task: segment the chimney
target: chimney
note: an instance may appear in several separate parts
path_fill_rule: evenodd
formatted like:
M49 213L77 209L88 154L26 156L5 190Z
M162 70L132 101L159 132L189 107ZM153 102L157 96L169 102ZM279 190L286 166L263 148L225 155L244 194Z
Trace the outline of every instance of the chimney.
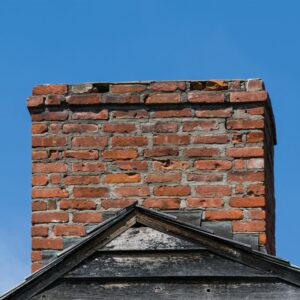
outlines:
M276 139L272 108L262 80L258 79L243 80L176 81L160 82L98 83L41 85L33 87L33 96L28 98L27 104L32 120L32 263L32 271L37 270L59 252L75 241L85 236L90 228L101 222L115 211L137 201L141 206L164 210L189 210L203 208L202 226L222 236L248 243L260 251L275 254L274 217L275 209L273 179L273 150Z

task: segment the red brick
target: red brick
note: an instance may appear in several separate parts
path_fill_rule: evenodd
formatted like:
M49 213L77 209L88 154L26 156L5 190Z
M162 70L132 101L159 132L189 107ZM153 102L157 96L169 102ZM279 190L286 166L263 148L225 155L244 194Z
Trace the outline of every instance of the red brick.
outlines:
M219 154L219 149L215 148L190 148L185 150L185 155L189 157L207 157L218 156Z
M57 208L57 200L55 199L51 199L47 200L47 206L48 210L56 210Z
M39 134L44 133L48 131L48 127L47 124L32 124L32 134Z
M100 179L98 175L92 176L82 175L84 176L77 175L79 176L68 176L64 178L64 181L65 185L83 185L94 184L98 184L100 181Z
M172 133L177 132L178 128L178 124L175 122L159 122L152 124L147 123L147 124L141 124L142 132L148 132L153 133L151 132L162 133Z
M83 187L78 188L74 188L74 189L73 193L75 197L83 197L92 198L103 197L108 195L108 189L104 187Z
M50 159L53 160L57 160L61 158L61 151L54 150L50 150Z
M125 123L121 123L119 124L103 124L103 128L102 128L104 132L112 132L127 133L132 132L136 130L136 128L134 124L128 124L130 123L124 124Z
M115 84L111 85L111 92L116 93L125 93L136 92L140 92L145 90L147 86L142 84Z
M153 169L156 170L183 170L188 168L189 166L189 162L187 161L173 161L167 160L165 161L154 161L153 164Z
M265 111L265 108L263 107L256 107L254 108L250 108L246 109L246 113L252 115L263 115Z
M161 186L157 187L154 187L153 192L154 195L157 196L186 196L190 195L191 191L191 190L190 186Z
M226 151L227 156L234 157L263 157L264 155L264 149L261 147L244 147L242 148L228 148Z
M231 92L230 95L230 102L252 102L267 101L268 97L268 95L266 91L259 91L257 92Z
M64 124L63 127L63 132L66 133L78 133L93 132L97 132L98 130L98 125L94 124L80 124L76 123L78 124Z
M225 99L224 94L224 93L205 92L191 92L189 93L188 94L188 101L192 103L223 103Z
M78 163L73 163L72 166L72 171L77 172L101 172L106 170L106 164L103 162L80 162Z
M63 248L63 239L61 238L45 238L36 237L32 238L32 249L47 249L58 250L62 250Z
M181 90L185 90L186 86L185 82L179 81L170 81L168 82L154 82L150 85L152 90L157 91L172 92L177 90L177 89Z
M229 142L229 139L230 141L229 135L223 134L218 134L220 135L215 135L197 136L193 136L192 138L192 142L195 144L224 144Z
M215 182L222 181L223 179L223 175L218 173L203 174L199 174L191 173L192 174L187 174L187 180L189 181L206 182Z
M192 109L188 108L183 108L185 109L169 110L155 111L154 113L154 117L159 118L169 118L173 117L177 118L184 117L191 117L192 115Z
M33 89L32 94L34 95L53 94L63 94L67 93L68 89L68 88L66 84L50 84L46 85L40 85L33 87Z
M49 198L64 197L68 197L69 194L67 190L62 189L58 188L45 188L43 189L33 189L32 192L32 198Z
M64 152L64 156L67 158L71 158L82 159L91 160L98 159L99 157L99 155L98 150L68 150Z
M222 199L218 198L188 198L186 201L187 207L192 208L208 208L221 207L224 205L224 201Z
M115 195L120 196L128 197L135 196L143 197L145 196L149 196L150 192L149 187L143 186L129 186L125 187L119 187L114 189L114 191Z
M89 105L100 104L101 102L101 95L99 94L83 94L79 95L72 95L67 97L66 100L70 105Z
M50 124L50 126L49 126L52 133L56 133L56 134L60 132L61 130L61 124Z
M242 184L238 184L234 186L234 193L237 194L243 194L244 192L244 186Z
M46 151L32 151L32 160L39 160L48 158L48 152Z
M112 146L144 146L148 144L148 141L146 137L142 136L113 136L112 139Z
M149 117L149 113L145 110L128 110L126 111L115 111L113 112L113 116L114 118L127 119L142 119L147 118Z
M247 211L249 212L249 217L253 220L265 220L266 216L266 214L264 210L259 209L255 210L254 209L252 210Z
M33 273L41 269L43 265L41 264L43 263L37 262L33 262L31 266L31 272Z
M171 198L155 198L151 199L148 199L144 200L143 205L145 207L151 208L166 209L179 209L180 205L180 201L179 199Z
M157 183L162 182L160 183L171 182L178 182L181 180L181 176L180 173L149 173L151 174L147 174L145 178L145 182L150 183Z
M64 137L53 136L41 137L36 136L32 137L32 147L54 147L63 146L67 144L67 139Z
M227 123L227 128L230 129L257 129L264 128L264 120L251 120L239 119L237 120L228 120Z
M121 170L146 170L148 169L148 165L147 161L115 161L114 164L118 166Z
M255 232L264 231L266 230L265 221L260 220L258 221L236 221L232 222L233 233L234 232Z
M96 204L94 201L90 200L73 200L65 199L60 201L60 209L65 210L69 209L86 210L91 210L96 209Z
M258 106L260 107L246 108L242 108L236 109L236 114L242 117L244 117L248 118L248 117L253 115L256 116L260 116L264 115L264 112L265 110L263 106Z
M57 200L55 199L50 199L46 201L45 200L45 205L48 207L44 210L48 209L46 210L56 210L57 206L56 205ZM35 201L35 203L39 202L42 203L42 201Z
M145 102L147 104L171 104L180 103L180 94L178 93L165 93L163 94L151 94L146 97Z
M129 174L121 173L116 173L114 174L109 174L105 175L104 180L105 183L127 183L136 182L140 182L141 178L140 174L133 173Z
M233 207L264 207L266 203L265 202L265 197L232 197L229 202L229 205Z
M172 147L173 148L161 147L157 147L155 148L149 149L145 149L144 152L144 156L147 157L155 157L172 156L178 156L179 152L180 151L176 148Z
M55 105L60 105L62 100L64 99L64 97L60 95L52 94L53 95L48 95L46 99L45 104L50 106Z
M42 258L42 251L32 251L31 256L31 260L34 261L40 261Z
M113 150L104 150L102 154L104 159L118 159L116 160L123 159L128 159L137 158L138 156L138 151L135 149L117 149Z
M56 236L85 236L86 234L85 227L82 225L77 225L71 224L73 225L58 225L54 226L53 231Z
M137 201L131 199L104 199L101 201L101 205L104 209L117 208L123 208L128 206L132 204Z
M246 83L246 87L247 91L253 92L263 90L263 84L262 80L258 79L249 79Z
M47 237L48 235L49 227L47 226L32 226L31 231L31 236L36 236Z
M228 182L241 182L252 181L264 181L264 172L229 172L227 178Z
M241 210L208 210L210 211L205 211L205 219L208 220L236 220L243 219L243 211Z
M98 223L102 222L103 218L102 219L102 214L98 212L77 212L73 214L73 222L78 223Z
M259 169L264 168L264 159L249 159L247 162L247 168L252 169Z
M29 108L34 107L38 107L44 105L44 97L40 96L31 96L33 97L28 97L27 100L27 107Z
M264 133L261 131L257 132L251 132L247 134L246 139L248 143L255 143L262 142L264 138Z
M65 111L46 111L41 113L35 114L31 114L32 121L63 121L67 119L68 117L68 113Z
M243 169L245 169L246 163L246 161L241 159L237 159L235 160L234 161L234 168L238 170Z
M88 119L93 120L107 120L109 116L108 111L107 109L103 109L98 112L74 112L72 115L72 119L77 120L84 120Z
M204 185L202 186L198 186L195 188L198 195L204 197L220 197L227 196L231 195L231 189L229 186L215 185Z
M53 223L64 222L68 222L69 218L68 213L64 212L33 212L32 215L32 222L33 224L38 223Z
M195 111L195 115L200 118L202 117L206 118L215 117L229 117L232 115L233 111L233 109L231 108L226 108L222 109L211 109L199 110Z
M264 195L265 193L265 188L264 184L251 184L249 185L248 185L247 189L247 193L250 195Z
M153 143L156 144L164 144L181 145L185 145L189 144L189 135L176 135L172 134L174 135L163 135L153 136Z
M187 122L183 122L182 129L184 131L188 131L202 130L206 130L208 131L218 129L219 127L218 123L215 121L185 121Z
M57 208L57 200L55 199L51 200L47 200L48 206L48 210L56 210Z
M48 184L48 176L46 175L33 175L32 178L32 185L35 186L44 186Z
M199 160L194 162L194 166L196 169L205 170L227 170L232 168L232 163L231 161L223 160Z
M34 237L47 237L48 235L48 227L46 226L33 226L31 229L31 236Z
M87 147L92 146L99 147L97 146L103 147L107 146L108 142L108 138L107 137L97 136L83 136L81 137L74 137L72 140L72 146L77 147Z
M36 202L32 202L32 211L42 211L47 210L47 203L42 201L34 201Z

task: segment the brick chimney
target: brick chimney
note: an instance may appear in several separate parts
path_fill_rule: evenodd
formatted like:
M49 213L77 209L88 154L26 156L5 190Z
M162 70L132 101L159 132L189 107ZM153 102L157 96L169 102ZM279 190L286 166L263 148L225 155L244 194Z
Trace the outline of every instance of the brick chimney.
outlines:
M262 80L258 79L243 80L227 80L151 82L66 84L40 85L33 88L33 96L28 98L27 104L32 120L32 187L32 254L33 270L37 270L54 254L63 249L76 239L83 237L90 226L100 223L110 213L136 201L146 207L168 210L204 208L202 227L214 230L216 234L250 243L259 250L275 254L274 220L273 147L276 142L275 129L271 105Z

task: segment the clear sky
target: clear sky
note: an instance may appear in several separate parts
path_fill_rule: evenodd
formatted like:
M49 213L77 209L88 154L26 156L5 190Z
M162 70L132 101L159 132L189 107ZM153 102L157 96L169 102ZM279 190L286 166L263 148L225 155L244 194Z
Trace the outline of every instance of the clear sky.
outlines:
M276 220L277 255L288 259L294 264L300 265L300 201L299 197L300 163L300 103L299 99L300 65L300 2L296 0L274 1L250 0L246 1L232 0L201 1L197 0L122 0L116 1L82 0L0 0L0 84L1 90L0 131L0 156L2 171L0 175L0 294L22 280L30 271L30 239L31 143L30 120L26 107L26 97L30 95L32 86L41 83L75 83L93 81L111 81L201 79L263 78L271 97L277 126L278 143L275 154Z

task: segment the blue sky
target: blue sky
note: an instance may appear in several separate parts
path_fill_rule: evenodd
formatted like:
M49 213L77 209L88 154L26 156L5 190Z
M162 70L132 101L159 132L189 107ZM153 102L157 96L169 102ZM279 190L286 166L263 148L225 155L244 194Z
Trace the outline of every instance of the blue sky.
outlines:
M293 263L300 265L300 202L298 190L300 176L300 117L299 85L300 79L300 5L299 1L262 1L256 0L246 1L150 0L107 1L93 0L0 0L0 76L1 98L0 122L1 136L0 156L2 171L0 175L0 294L22 280L30 271L30 201L31 179L31 144L30 119L26 107L26 97L31 94L32 85L43 83L75 83L93 81L112 81L186 79L222 79L263 77L271 97L277 126L278 143L275 154L276 219L277 255L287 258Z

